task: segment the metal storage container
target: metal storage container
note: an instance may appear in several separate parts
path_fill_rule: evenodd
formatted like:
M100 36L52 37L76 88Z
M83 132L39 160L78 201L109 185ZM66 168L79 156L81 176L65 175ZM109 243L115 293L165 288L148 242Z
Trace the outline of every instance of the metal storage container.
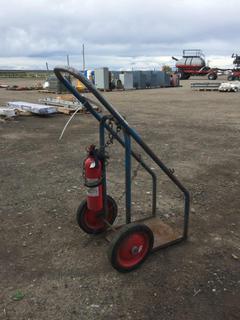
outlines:
M145 75L146 83L146 87L149 88L152 86L152 71L143 71L144 77Z
M165 82L164 86L169 87L170 85L170 75L166 73L164 73L165 75L164 74L165 81L164 79Z
M144 71L133 71L133 86L136 88L141 89L146 88L146 75L142 72Z
M158 84L158 80L157 82L158 78L158 74L157 76L158 71L153 71L151 75L151 87L154 87L152 88L156 87L160 86Z
M104 67L105 68L99 68L94 70L95 76L95 85L98 89L107 90L109 89L109 72L108 68Z
M165 72L159 71L157 71L157 86L160 87L165 87L166 83L165 85Z
M133 73L131 72L125 72L119 75L119 79L120 79L125 90L133 89Z

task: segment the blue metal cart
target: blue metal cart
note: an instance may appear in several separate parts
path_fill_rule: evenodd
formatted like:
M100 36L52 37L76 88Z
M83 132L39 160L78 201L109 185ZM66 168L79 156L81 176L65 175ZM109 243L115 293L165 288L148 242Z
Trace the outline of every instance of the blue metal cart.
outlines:
M91 113L99 123L99 148L91 147L91 153L97 155L102 163L102 176L99 183L89 187L95 187L100 184L102 185L103 201L103 209L95 217L94 224L88 223L88 217L92 215L89 211L85 199L80 205L77 214L77 220L79 225L85 232L94 234L95 233L106 232L107 238L111 240L108 252L109 259L113 267L121 272L125 272L133 270L143 263L151 252L177 244L187 239L189 218L190 200L189 192L176 177L173 172L164 164L142 139L138 133L133 129L119 112L112 106L96 88L83 74L72 68L68 67L56 67L54 71L57 77L75 97L79 100L89 113ZM184 219L183 228L180 235L169 225L160 220L156 215L157 183L157 178L154 172L144 161L141 156L132 150L131 145L133 139L142 149L158 166L178 188L183 194L184 198L183 219ZM111 137L120 143L125 150L125 195L126 217L126 224L122 226L114 226L113 224L117 214L117 205L112 197L107 194L106 167L106 148L108 144L105 140L105 134L106 130L110 133ZM141 220L132 222L131 193L131 160L132 156L152 178L152 208L150 216ZM95 97L107 111L108 115L103 115L97 112L93 107L92 101L85 96L81 95L69 81L69 75L79 80ZM97 221L99 221L99 228L93 229ZM124 131L123 138L119 134L120 130Z

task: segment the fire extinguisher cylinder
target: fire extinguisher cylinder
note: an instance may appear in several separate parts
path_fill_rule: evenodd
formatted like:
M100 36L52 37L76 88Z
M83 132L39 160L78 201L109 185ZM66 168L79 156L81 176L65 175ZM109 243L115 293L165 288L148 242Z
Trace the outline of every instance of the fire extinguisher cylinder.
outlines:
M84 163L85 171L85 184L87 187L87 206L89 210L96 211L101 211L103 208L103 190L101 181L102 179L102 162L94 156L93 155L89 154Z

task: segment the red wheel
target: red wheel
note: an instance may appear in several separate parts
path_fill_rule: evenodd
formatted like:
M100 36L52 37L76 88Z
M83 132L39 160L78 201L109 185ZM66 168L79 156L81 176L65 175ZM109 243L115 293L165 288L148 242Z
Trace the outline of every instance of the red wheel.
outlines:
M127 272L132 270L136 268L142 264L145 260L152 249L154 240L152 231L146 225L142 224L130 224L120 229L120 230L111 243L108 252L109 259L113 267L117 270L121 272Z
M85 232L89 234L98 234L103 232L107 229L108 225L106 224L102 218L102 212L98 212L90 210L87 207L87 200L84 200L80 205L77 211L77 215L76 216L79 227ZM108 214L108 216L104 218L111 224L115 221L117 214L117 205L113 198L109 196L107 196Z

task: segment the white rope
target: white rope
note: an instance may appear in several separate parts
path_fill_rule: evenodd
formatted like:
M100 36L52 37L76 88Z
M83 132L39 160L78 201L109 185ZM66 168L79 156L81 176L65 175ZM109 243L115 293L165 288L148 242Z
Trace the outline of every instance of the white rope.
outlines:
M94 101L89 98L85 97L86 100L89 100L87 101L86 101L80 106L79 106L71 116L65 125L63 129L59 138L59 142L61 140L69 124L76 114L81 108L84 108L86 102L90 102L94 104L99 107L100 112L101 112L101 108L102 109L100 104ZM82 94L83 96L85 95L83 94Z
M71 116L65 125L63 129L59 138L59 140L61 140L65 132L65 131L67 128L69 124L74 117L80 109L84 107L84 105L80 106L79 106Z

